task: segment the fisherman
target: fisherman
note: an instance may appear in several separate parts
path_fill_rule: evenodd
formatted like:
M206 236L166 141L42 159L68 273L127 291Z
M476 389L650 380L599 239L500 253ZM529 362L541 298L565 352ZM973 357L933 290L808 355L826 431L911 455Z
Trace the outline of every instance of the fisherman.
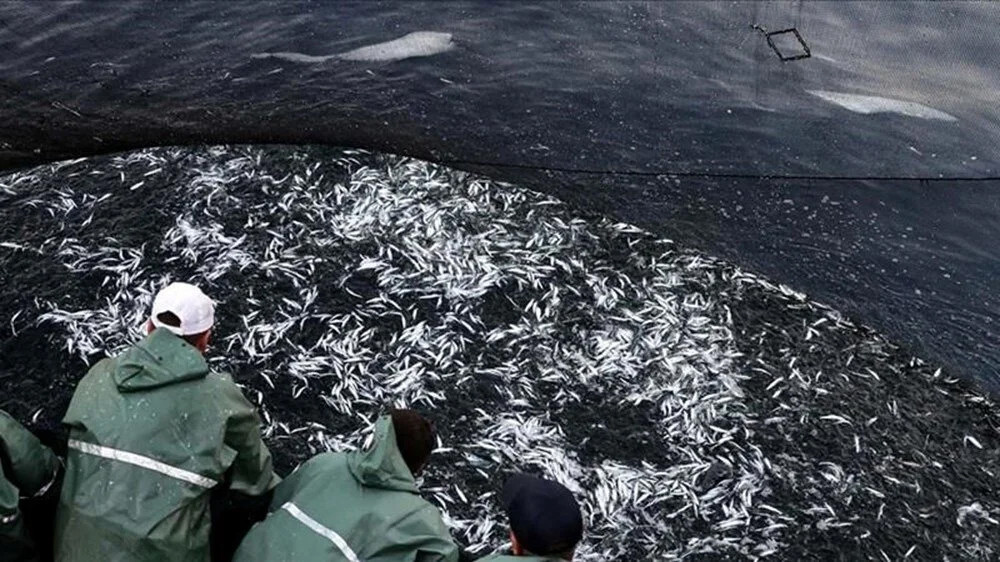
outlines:
M206 561L210 559L210 491L225 489L253 497L265 495L281 480L273 473L271 455L261 438L259 417L229 375L211 372L203 355L209 344L215 313L213 302L196 286L174 282L155 295L146 338L118 356L99 361L79 383L63 422L70 428L66 472L57 516L55 548L57 561L105 562L126 561Z
M58 458L31 433L5 412L0 409L0 561L32 561L47 557L42 552L48 545L39 545L37 551L28 529L29 525L25 524L21 498L25 502L40 498L52 489L58 475L60 466Z
M503 488L502 499L510 525L510 536L513 555L492 555L481 560L495 562L560 562L572 559L577 545L583 535L583 522L579 505L569 490L559 483L523 474L517 474L508 480Z
M378 420L371 446L366 451L321 454L302 464L276 489L268 518L251 529L234 557L235 562L268 561L434 562L459 560L459 553L437 509L419 496L415 480L428 461L436 441L430 422L413 410L395 410Z

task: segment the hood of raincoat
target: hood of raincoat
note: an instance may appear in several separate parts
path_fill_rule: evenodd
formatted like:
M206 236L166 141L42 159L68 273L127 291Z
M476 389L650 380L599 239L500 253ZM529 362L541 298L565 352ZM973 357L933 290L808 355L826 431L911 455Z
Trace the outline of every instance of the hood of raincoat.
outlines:
M201 353L182 338L164 329L156 329L143 340L122 354L118 359L113 374L113 378L120 392L132 392L152 389L176 383L205 377L209 372L209 367Z
M352 453L348 456L347 463L352 476L364 486L392 490L417 493L416 483L397 446L395 431L389 416L383 416L376 424L372 445L368 450Z

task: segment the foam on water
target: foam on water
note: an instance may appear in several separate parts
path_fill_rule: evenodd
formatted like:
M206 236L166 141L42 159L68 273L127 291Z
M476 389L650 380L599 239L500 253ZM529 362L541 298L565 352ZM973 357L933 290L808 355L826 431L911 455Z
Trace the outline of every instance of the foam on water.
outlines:
M865 95L817 90L807 90L808 93L835 104L854 112L863 114L892 113L924 119L954 122L958 119L947 113L916 102L907 101L877 96Z
M273 52L252 54L250 58L261 59L269 58L304 63L320 63L332 60L338 60L380 62L404 60L410 58L431 56L449 51L454 47L451 33L427 31L420 31L410 33L394 40L362 47L341 53L317 56L293 52Z

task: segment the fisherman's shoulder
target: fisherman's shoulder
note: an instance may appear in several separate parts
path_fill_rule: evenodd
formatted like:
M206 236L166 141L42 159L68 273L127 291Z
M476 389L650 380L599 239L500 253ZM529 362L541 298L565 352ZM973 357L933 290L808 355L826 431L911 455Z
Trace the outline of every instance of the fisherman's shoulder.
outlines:
M309 465L322 466L339 466L345 464L347 457L347 452L328 451L314 456L303 464L303 466Z
M97 389L107 385L114 385L112 378L118 361L118 357L107 357L99 361L90 367L85 375L77 382L76 393L78 394L87 389Z
M352 479L345 461L346 454L329 452L317 455L302 463L278 485L276 497L282 497L286 500L310 503L317 497L327 497L332 494L337 495L347 492L345 487Z
M304 475L309 474L321 474L328 475L332 472L338 472L342 471L346 474L348 470L347 461L347 454L342 452L327 452L316 455L303 463L296 468L296 472L301 471Z
M0 444L9 440L16 440L21 441L27 439L37 442L37 439L31 434L27 428L12 416L0 408Z
M89 368L85 377L106 375L114 371L116 365L121 355L120 353L119 355L110 357L105 357L93 365Z
M249 405L249 402L241 387L236 383L232 375L226 372L212 370L201 380L201 384L205 387L204 392L211 396L212 399L227 403L235 403Z

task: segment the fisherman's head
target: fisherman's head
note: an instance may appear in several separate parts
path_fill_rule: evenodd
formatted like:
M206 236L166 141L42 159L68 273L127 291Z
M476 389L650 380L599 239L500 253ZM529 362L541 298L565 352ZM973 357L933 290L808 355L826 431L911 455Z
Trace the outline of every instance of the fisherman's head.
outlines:
M567 488L556 482L524 474L517 474L509 479L503 488L502 499L510 523L512 548L514 556L545 556L571 560L583 533L583 519L578 503Z
M398 449L412 475L416 478L427 463L435 446L435 435L433 427L429 421L414 410L406 409L395 409L390 412Z
M154 299L151 316L147 325L147 331L151 332L158 328L167 330L179 336L203 353L207 350L214 321L214 302L197 287L186 283L172 283L160 291Z

